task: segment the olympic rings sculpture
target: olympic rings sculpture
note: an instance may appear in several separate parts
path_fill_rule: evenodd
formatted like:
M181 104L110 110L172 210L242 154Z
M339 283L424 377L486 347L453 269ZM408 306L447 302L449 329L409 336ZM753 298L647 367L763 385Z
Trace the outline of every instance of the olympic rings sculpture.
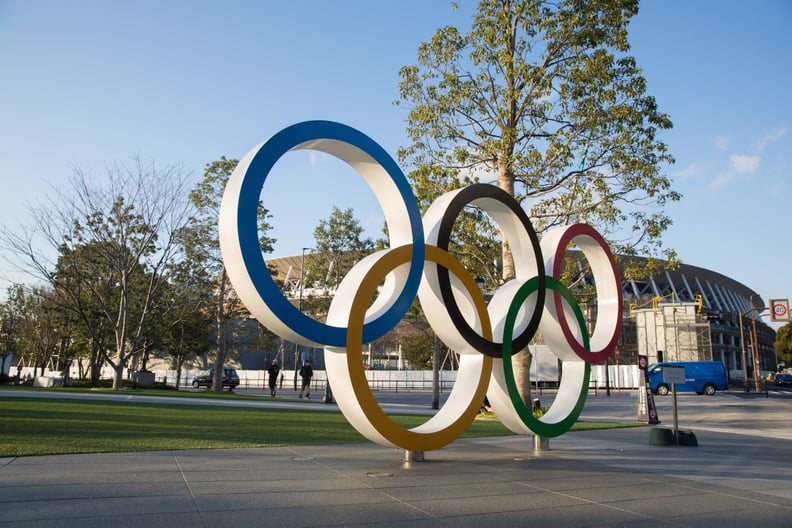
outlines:
M602 363L616 348L622 318L622 299L617 267L606 242L590 225L578 224L552 229L539 239L522 207L507 193L489 184L475 184L440 196L422 216L408 181L394 160L373 140L351 127L330 121L307 121L285 128L246 154L230 177L224 193L219 220L220 243L225 266L236 292L253 315L272 332L299 345L324 346L327 376L339 408L352 426L373 442L414 451L427 451L441 448L459 437L474 419L486 395L502 423L515 433L555 437L567 432L581 413L587 395L591 363ZM304 315L284 297L268 271L258 244L257 209L260 192L274 164L288 151L305 149L323 152L346 162L366 180L384 211L391 247L371 254L357 263L341 282L332 301L325 324ZM382 336L398 324L417 296L436 335L460 356L456 382L445 404L427 422L408 430L393 422L378 404L368 384L363 366L362 345ZM516 277L497 288L488 305L470 273L448 251L454 221L466 205L477 206L494 218L514 256ZM536 419L520 398L511 365L511 355L527 346L538 330L562 366L558 393L548 412ZM581 310L569 290L559 280L566 248L574 242L591 265L597 293L597 322L590 335ZM372 306L367 304L376 291L377 297Z

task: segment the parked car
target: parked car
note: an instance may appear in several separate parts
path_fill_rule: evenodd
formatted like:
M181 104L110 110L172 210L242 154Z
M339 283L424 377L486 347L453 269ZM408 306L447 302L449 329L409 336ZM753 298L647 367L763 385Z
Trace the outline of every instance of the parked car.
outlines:
M784 373L778 373L775 377L775 384L777 387L786 385L787 386L792 386L792 374Z
M193 387L199 388L200 387L213 387L213 382L214 368L200 372L193 380ZM238 386L240 382L238 374L236 370L232 368L224 368L223 373L222 388L228 387L231 390Z
M671 390L671 386L664 380L663 371L664 367L684 367L685 377L685 383L677 383L677 390L681 392L695 392L699 394L714 395L717 390L728 390L728 384L724 364L718 361L703 361L701 362L668 362L651 365L648 370L650 387L653 392L662 396L668 394Z

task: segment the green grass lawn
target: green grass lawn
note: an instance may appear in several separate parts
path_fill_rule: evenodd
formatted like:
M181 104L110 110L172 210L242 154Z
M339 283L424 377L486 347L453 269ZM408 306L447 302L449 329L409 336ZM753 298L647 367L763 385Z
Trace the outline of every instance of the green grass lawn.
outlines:
M304 411L177 404L25 398L0 398L0 453L1 457L77 453L226 448L355 443L368 441L350 426L340 412ZM512 434L500 422L493 420L476 420L462 436L471 437L499 436ZM400 415L391 418L404 427L413 427L425 421L426 416ZM582 422L575 427L612 427L620 424L594 424ZM199 393L206 398L214 393ZM233 394L219 397L233 398Z

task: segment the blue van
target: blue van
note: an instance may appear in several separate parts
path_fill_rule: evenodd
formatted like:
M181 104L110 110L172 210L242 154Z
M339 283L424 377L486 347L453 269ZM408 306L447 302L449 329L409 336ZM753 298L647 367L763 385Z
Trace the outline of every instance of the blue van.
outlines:
M661 395L667 395L671 390L671 386L663 381L663 370L664 366L685 367L685 384L677 384L677 392L694 392L701 394L713 395L718 390L728 390L728 384L726 372L723 362L715 361L702 361L700 362L664 362L651 365L648 370L650 388L652 392Z

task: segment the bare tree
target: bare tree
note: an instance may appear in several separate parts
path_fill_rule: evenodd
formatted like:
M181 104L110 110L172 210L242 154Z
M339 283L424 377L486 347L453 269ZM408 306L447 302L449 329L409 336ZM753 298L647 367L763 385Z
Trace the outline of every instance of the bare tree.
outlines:
M8 287L5 301L0 304L0 375L6 371L6 361L18 353L19 330L20 320L24 312L25 291L23 284L13 284Z
M155 323L150 316L152 305L166 276L167 264L177 255L176 239L189 217L190 205L187 196L187 173L171 166L161 169L154 164L135 159L128 165L112 164L101 182L94 181L85 171L75 168L66 188L55 188L46 205L32 209L32 222L16 232L4 227L0 233L0 243L13 257L15 267L47 283L59 292L62 308L82 315L82 322L91 324L86 311L96 314L112 328L115 348L106 359L115 369L114 388L121 388L125 368L133 357L141 352L147 326Z
M62 338L60 328L62 321L55 306L48 301L49 296L45 288L35 288L31 291L23 293L23 306L18 330L20 355L28 360L34 367L34 372L38 369L43 376L44 370L60 349L62 353Z

